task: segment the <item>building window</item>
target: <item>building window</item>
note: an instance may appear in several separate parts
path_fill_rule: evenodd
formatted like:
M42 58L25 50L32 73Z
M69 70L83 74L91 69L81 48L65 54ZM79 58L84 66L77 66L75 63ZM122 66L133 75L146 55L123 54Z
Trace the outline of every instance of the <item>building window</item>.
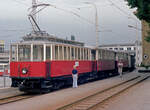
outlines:
M0 53L3 53L4 51L4 47L2 46L0 46Z
M124 50L124 48L120 48L120 50Z
M118 48L113 48L116 50L118 50Z
M136 47L134 47L134 50L136 50Z
M131 47L128 47L127 50L131 50Z

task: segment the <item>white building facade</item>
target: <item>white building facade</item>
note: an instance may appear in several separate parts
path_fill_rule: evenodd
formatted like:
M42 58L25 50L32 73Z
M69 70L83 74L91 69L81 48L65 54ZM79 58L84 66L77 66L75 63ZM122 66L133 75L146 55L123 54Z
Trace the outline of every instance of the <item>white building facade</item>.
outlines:
M5 45L4 41L0 40L0 72L3 72L6 68L8 71L9 67L9 51L5 51Z

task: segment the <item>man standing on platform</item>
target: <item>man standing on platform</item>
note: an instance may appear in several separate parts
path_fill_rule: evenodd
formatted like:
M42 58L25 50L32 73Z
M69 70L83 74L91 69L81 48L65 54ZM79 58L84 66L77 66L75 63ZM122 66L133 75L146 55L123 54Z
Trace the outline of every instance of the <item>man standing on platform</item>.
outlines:
M122 77L123 65L122 61L120 59L118 62L118 72L120 76L121 77Z
M74 64L72 72L73 84L73 88L77 88L78 87L77 83L78 77L78 72L76 68L76 64L75 66Z

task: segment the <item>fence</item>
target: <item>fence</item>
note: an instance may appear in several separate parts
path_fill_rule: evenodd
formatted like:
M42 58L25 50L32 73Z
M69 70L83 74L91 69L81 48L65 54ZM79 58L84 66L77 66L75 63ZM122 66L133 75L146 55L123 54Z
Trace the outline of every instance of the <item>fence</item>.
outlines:
M11 85L11 79L9 77L9 69L7 68L2 68L4 69L0 71L0 88L10 87Z

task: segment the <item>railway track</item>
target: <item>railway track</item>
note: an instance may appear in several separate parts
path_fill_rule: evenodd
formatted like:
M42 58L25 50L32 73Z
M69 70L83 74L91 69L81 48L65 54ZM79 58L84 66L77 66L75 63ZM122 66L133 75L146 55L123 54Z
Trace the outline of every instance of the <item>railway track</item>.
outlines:
M104 102L118 95L128 89L142 82L150 77L150 75L144 75L142 76L138 76L136 77L121 83L109 88L102 91L100 91L94 94L79 100L68 105L66 105L57 109L58 110L94 110L98 107Z
M24 93L17 95L4 98L1 98L0 101L0 105L2 105L10 103L15 102L26 99L31 98L37 96L35 95L31 95Z

